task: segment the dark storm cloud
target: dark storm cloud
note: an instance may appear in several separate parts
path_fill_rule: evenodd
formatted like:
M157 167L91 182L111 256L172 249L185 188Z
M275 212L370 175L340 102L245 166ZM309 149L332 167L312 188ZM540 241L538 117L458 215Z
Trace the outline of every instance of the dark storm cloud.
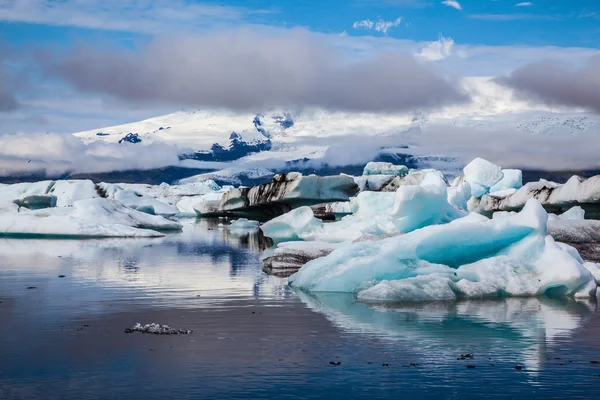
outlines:
M548 61L529 64L514 71L507 77L497 78L498 82L515 90L516 94L523 97L544 102L549 105L561 105L585 108L593 111L600 112L600 55L595 55L581 68L575 69L566 64Z
M162 102L195 107L221 107L237 110L257 110L269 107L297 107L314 106L355 111L402 111L417 108L431 108L467 101L468 97L457 86L415 59L412 55L389 52L369 59L354 59L337 51L318 37L302 30L295 30L279 36L269 36L250 31L240 31L231 34L211 35L172 39L157 39L141 52L123 51L102 51L84 46L65 54L40 56L40 62L47 74L62 79L83 92L108 94L117 98L132 101Z

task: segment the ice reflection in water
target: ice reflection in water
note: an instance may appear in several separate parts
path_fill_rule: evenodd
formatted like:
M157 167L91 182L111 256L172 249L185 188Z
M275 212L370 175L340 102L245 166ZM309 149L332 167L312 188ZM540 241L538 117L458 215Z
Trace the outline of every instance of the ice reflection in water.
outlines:
M510 340L513 344L511 350L520 352L520 359L531 372L539 371L555 349L558 339L568 337L597 313L596 301L576 301L564 299L532 298L516 298L443 302L391 304L366 304L358 302L352 295L343 295L336 293L305 293L297 291L298 296L310 309L323 314L334 324L345 331L392 340L420 343L421 357L433 363L440 358L450 358L457 353L443 353L446 345L462 348L467 352L476 343L493 347L497 339Z

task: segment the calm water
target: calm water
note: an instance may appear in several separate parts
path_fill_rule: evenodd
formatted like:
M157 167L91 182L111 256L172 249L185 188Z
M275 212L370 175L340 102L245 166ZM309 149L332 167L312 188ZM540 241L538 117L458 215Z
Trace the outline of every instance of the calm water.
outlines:
M263 245L257 236L237 237L215 228L214 223L188 221L184 232L161 239L57 241L0 239L0 399L114 399L217 398L240 399L271 398L457 398L474 397L525 398L600 398L600 365L590 361L600 361L600 313L596 302L541 299L520 299L418 304L360 304L347 295L297 293L286 286L286 280L261 273L260 250ZM194 331L190 336L157 336L122 332L136 323L155 322ZM464 353L472 353L475 359L457 360Z

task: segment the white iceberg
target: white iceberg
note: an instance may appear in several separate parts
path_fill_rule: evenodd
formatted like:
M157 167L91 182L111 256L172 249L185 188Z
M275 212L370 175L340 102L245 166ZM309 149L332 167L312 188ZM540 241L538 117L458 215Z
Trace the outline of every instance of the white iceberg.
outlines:
M313 211L309 206L304 206L291 211L267 222L260 227L266 237L273 239L276 242L300 240L314 240L318 235L323 233L323 221L314 217Z
M381 192L362 192L350 201L353 214L347 216L336 222L326 224L315 218L310 208L298 209L270 221L261 227L265 235L276 241L311 240L319 240L333 243L347 241L352 241L364 235L380 236L389 234L410 232L428 225L448 223L467 214L448 203L448 193L445 181L441 173L436 171L428 173L422 180L420 185L411 185L401 186L395 193Z
M581 206L576 206L571 208L565 212L559 215L549 214L549 220L585 220L585 211Z
M447 190L447 198L448 202L457 208L461 210L468 210L468 202L471 197L471 188L469 183L465 180L463 176L458 176L454 181L451 186Z
M467 165L463 170L466 181L470 184L473 197L478 197L478 198L489 192L490 188L499 182L503 177L502 169L498 166L488 161L481 158L476 158Z
M198 198L194 197L192 208L196 215L200 217L204 217L217 216L221 214L220 207L224 192L212 192L198 197ZM178 204L178 208L183 212L187 208L180 203L187 199L182 199ZM191 204L192 200L186 200L191 202L187 204Z
M241 235L249 233L256 232L259 230L259 221L249 220L245 218L239 218L241 219L232 220L229 225L226 226L227 229L234 234Z
M505 196L499 196L495 193L485 195L478 201L473 204L472 210L485 214L490 214L496 211L519 211L529 199L537 199L546 209L560 213L575 206L581 206L592 217L600 215L600 175L586 179L578 176L572 176L564 185L542 179L537 182L529 182L515 192Z
M369 162L365 167L362 174L366 176L371 175L380 175L397 176L406 175L408 172L408 168L403 165L396 165L391 163L385 162Z
M47 195L49 190L51 189L55 182L49 180L30 183L22 183L0 186L0 206L11 204L16 201L24 199L30 196L40 196Z
M522 171L517 169L502 169L502 173L503 175L502 179L489 188L490 193L502 191L508 189L519 189L523 186L522 179Z
M596 282L573 247L555 242L546 232L547 213L537 201L533 200L517 215L495 220L462 222L458 220L446 225L431 226L406 234L377 241L346 244L334 251L328 256L314 260L305 265L289 279L290 285L305 290L355 293L360 299L398 301L447 300L501 296L533 296L543 294L560 294L581 297L595 296Z
M37 210L15 209L0 213L0 236L21 237L71 237L75 238L84 237L157 237L164 235L157 231L172 230L181 230L181 225L176 222L168 220L162 217L146 214L129 208L114 200L97 198L75 201L72 207L59 207Z
M71 207L76 201L101 197L96 190L96 185L90 180L57 180L50 189L47 194L53 195L57 197L56 207Z

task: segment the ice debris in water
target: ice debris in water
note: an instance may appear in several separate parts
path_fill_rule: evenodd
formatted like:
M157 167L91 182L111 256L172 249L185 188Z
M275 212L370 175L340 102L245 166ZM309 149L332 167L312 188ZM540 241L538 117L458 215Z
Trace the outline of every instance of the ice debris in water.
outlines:
M154 334L159 335L187 335L192 334L193 330L178 329L174 329L167 325L161 325L156 323L152 323L144 325L139 324L141 323L137 323L131 328L125 329L124 333L130 333L137 332Z

